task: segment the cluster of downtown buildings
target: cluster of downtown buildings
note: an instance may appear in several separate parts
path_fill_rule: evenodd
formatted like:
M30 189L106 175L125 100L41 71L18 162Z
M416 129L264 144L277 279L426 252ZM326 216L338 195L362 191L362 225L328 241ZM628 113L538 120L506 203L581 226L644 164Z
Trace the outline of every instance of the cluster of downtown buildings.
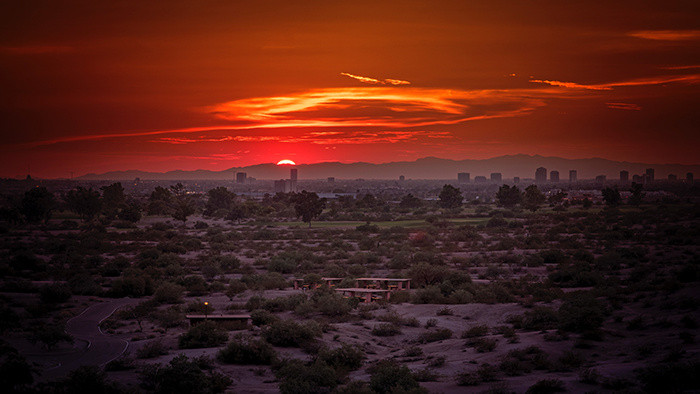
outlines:
M556 170L549 171L549 179L547 175L547 169L543 167L538 167L535 172L535 183L541 184L548 183L560 183L560 173ZM633 175L631 181L636 183L645 184L653 183L655 181L654 168L647 168L644 174ZM501 173L490 173L490 178L483 176L476 176L473 183L501 183L503 178ZM457 174L458 183L471 183L471 173L462 172ZM619 172L619 183L629 183L630 179L630 175L629 171L623 170ZM578 175L577 170L569 170L569 182L572 183L578 182ZM607 179L606 175L599 175L595 177L595 183L605 183ZM693 183L694 179L693 173L689 172L686 175L686 182ZM678 177L674 174L668 174L668 181L678 181ZM513 183L520 183L520 177L513 177Z

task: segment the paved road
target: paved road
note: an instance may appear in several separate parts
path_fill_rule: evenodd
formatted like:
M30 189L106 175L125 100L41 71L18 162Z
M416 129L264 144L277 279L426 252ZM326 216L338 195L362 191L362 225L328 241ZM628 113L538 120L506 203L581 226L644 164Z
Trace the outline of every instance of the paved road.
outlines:
M55 355L55 366L48 368L42 372L42 380L55 380L66 376L71 371L81 366L90 365L101 366L121 356L126 350L128 346L128 341L103 334L99 327L100 323L111 315L118 309L124 306L137 303L138 300L123 298L93 305L84 310L81 314L66 322L66 331L75 338L77 347L76 351L65 354ZM84 342L81 347L79 342ZM48 358L54 358L47 354Z

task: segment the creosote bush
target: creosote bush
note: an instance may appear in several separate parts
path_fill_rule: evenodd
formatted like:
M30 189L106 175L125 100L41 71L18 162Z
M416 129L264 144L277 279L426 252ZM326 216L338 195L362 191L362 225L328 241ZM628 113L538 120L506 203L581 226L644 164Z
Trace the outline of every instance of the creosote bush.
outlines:
M253 339L252 337L242 334L236 334L226 346L217 353L217 359L223 363L232 364L257 365L270 365L277 359L277 353L273 347L263 339Z

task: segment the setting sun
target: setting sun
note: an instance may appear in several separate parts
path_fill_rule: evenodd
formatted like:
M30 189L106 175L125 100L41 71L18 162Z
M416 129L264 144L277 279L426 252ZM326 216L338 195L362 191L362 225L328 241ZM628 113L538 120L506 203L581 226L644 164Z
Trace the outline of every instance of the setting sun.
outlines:
M288 159L284 159L277 162L277 165L295 165L297 164L293 161Z

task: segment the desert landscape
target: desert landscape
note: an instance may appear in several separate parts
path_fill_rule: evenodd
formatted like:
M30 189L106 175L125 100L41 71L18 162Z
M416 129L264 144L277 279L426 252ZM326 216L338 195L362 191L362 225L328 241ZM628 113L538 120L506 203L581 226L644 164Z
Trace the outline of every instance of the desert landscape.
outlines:
M81 211L68 203L50 219L25 224L7 222L2 235L3 390L74 392L88 383L101 392L281 392L285 393L458 392L677 392L697 388L698 352L698 206L686 198L658 202L605 200L586 205L550 192L534 206L507 200L508 185L501 187L492 202L449 200L451 185L445 185L436 201L419 200L408 193L396 203L368 193L355 199L321 201L323 208L303 223L304 192L269 195L257 202L219 187L202 194L177 194L182 185L157 189L140 202L115 183L92 193L98 201L121 200L114 212L112 204ZM410 289L383 281L355 281L359 278L392 278L410 283ZM193 209L177 220L177 199L186 199ZM374 288L371 298L337 290ZM144 216L128 218L131 206L141 204ZM363 221L332 220L349 214L362 215ZM163 196L168 196L170 217L162 214Z

